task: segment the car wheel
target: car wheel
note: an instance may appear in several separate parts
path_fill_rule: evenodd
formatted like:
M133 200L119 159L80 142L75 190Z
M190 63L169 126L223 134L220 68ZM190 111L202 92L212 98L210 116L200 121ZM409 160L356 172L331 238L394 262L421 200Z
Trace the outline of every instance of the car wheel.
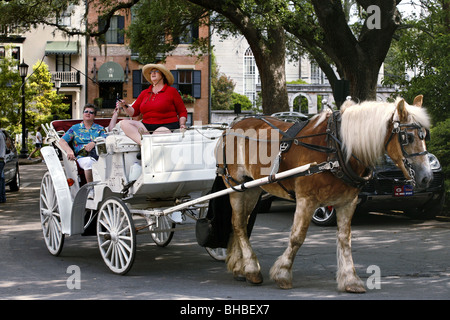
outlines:
M9 184L10 191L19 191L20 187L20 181L19 166L17 165L15 174L14 178Z
M313 215L312 220L314 224L321 226L331 226L336 225L336 210L331 206L323 206L325 207L320 207L316 209Z

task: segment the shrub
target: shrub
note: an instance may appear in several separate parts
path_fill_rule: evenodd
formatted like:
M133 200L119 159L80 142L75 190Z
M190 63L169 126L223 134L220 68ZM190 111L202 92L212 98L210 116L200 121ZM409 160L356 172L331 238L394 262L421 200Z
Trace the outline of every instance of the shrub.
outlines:
M450 182L447 177L450 177L450 117L431 128L431 140L427 143L427 147L429 151L435 155L438 159L441 165L446 179L445 180L446 199L445 206L445 212L448 214L450 207Z

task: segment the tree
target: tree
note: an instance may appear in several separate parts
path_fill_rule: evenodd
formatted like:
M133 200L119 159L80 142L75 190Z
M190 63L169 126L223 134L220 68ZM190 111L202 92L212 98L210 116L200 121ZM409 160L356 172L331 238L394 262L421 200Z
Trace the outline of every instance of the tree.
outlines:
M360 0L352 1L316 0L170 0L171 6L178 1L194 3L210 11L212 17L217 13L218 30L237 30L245 36L252 50L261 78L263 109L265 113L286 110L288 105L285 78L286 43L288 39L295 40L301 50L313 57L327 76L334 91L340 78L350 81L350 94L357 100L375 99L379 69L385 58L394 35L400 23L400 17L397 6L402 0ZM27 12L18 19L29 25L33 23L47 23L51 25L57 25L54 20L60 10L75 0L48 1L31 1L34 5L18 0L13 0L7 3L14 4L15 8L0 3L1 14L0 23L8 20L16 22L18 18L12 18L21 10ZM126 1L96 0L96 10L107 20L118 10L134 7L143 11L158 0L132 0ZM107 31L108 23L100 30L91 26L85 31L70 30L57 26L69 34L84 34L90 36L97 36ZM361 22L349 24L348 19L349 7L354 2L361 10ZM181 19L169 19L180 14L169 6L159 6L160 10L170 10L166 20L157 20L160 22L173 21L183 26ZM165 27L164 31L177 30ZM42 8L49 7L48 13ZM165 37L170 34L164 33Z
M385 71L385 84L399 86L398 94L404 97L408 101L412 101L415 96L423 93L425 104L435 124L450 117L450 99L449 95L450 79L450 0L422 0L420 4L424 10L419 17L414 15L404 23L409 28L403 28L399 31L391 49ZM409 69L413 73L412 77L406 74Z
M27 128L33 128L43 123L53 120L53 114L57 114L64 118L65 111L68 109L68 105L62 103L63 96L57 94L51 81L51 76L48 67L45 63L38 61L33 68L33 74L27 78L25 84L26 120ZM19 75L17 66L18 62L11 58L5 57L0 60L0 68L2 72L0 74L0 127L4 127L17 133L21 132L22 125L21 120L21 91L22 81Z

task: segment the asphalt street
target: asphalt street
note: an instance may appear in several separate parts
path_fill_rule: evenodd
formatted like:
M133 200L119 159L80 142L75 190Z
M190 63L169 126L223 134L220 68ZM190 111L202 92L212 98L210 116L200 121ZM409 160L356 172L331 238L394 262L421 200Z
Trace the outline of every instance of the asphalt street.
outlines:
M45 246L40 226L39 209L39 192L41 179L46 170L44 163L29 165L20 165L22 187L19 192L7 192L7 202L0 205L0 299L55 299L74 300L78 299L171 300L239 300L243 301L320 299L327 300L362 300L429 299L438 300L450 298L450 221L445 218L427 221L413 220L400 216L373 214L354 217L352 240L354 262L358 274L366 284L367 293L356 295L337 291L335 279L336 265L336 228L311 225L307 238L296 258L293 271L294 277L293 290L280 290L269 277L269 268L286 247L294 209L291 203L276 201L269 213L260 214L257 218L251 241L261 265L264 281L261 286L252 286L242 282L235 281L223 262L213 260L204 249L197 244L194 229L176 231L171 243L165 248L157 247L152 241L149 234L138 235L137 257L131 270L126 276L119 276L111 273L104 264L99 253L95 236L89 237L76 236L66 237L64 248L60 256L56 257L49 254Z

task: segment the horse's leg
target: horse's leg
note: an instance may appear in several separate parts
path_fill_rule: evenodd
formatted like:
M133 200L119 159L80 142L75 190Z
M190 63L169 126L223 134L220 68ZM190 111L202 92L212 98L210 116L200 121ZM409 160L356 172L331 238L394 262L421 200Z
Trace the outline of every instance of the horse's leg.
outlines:
M356 198L347 205L336 208L337 220L337 266L338 264L337 276L338 290L355 293L363 293L366 291L363 283L356 273L353 262L351 248L351 222L356 206L357 198Z
M292 266L297 252L303 243L316 205L310 201L303 198L298 198L296 204L296 209L288 246L282 255L277 260L272 267L270 271L270 276L278 285L281 289L288 289L292 288Z
M240 279L243 275L247 281L254 284L260 284L263 280L260 270L260 265L251 247L247 234L247 227L248 219L258 200L261 190L257 188L254 189L250 189L244 192L239 192L230 194L230 200L233 210L232 217L233 233L228 248L227 267L233 274L235 278Z

